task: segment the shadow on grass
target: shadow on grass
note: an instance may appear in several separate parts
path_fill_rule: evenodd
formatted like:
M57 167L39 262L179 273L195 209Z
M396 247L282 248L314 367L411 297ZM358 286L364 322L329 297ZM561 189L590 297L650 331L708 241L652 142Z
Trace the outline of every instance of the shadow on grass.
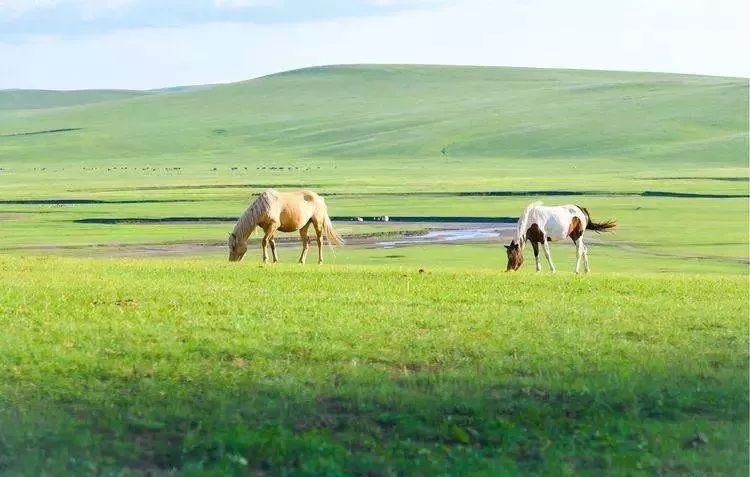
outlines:
M710 383L697 377L669 373L662 376L635 377L613 386L611 376L585 376L586 386L544 386L533 376L502 377L499 373L446 374L399 364L386 373L362 365L363 371L348 374L334 373L322 380L284 375L261 380L245 378L241 372L228 372L218 380L201 380L199 376L177 380L148 378L84 383L80 395L47 399L38 397L0 409L0 475L291 475L634 475L742 475L747 468L747 383ZM241 370L253 363L235 357L230 366Z

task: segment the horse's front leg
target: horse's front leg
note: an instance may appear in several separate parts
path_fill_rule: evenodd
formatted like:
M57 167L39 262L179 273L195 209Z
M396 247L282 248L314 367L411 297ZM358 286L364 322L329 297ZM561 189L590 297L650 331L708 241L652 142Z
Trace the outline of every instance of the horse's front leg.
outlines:
M269 240L269 236L267 231L261 241L262 257L263 263L267 263L268 259L267 248Z
M299 259L299 264L305 264L306 258L308 252L311 239L309 238L308 233L309 223L300 229L300 235L302 242L303 247L301 255Z
M277 256L276 249L276 244L275 239L272 235L269 239L273 260L274 263L277 263L279 261Z
M535 262L535 268L537 272L541 271L541 263L539 257L539 246L538 242L534 241L532 241L532 245L534 254Z
M276 245L274 235L278 229L278 225L276 223L272 222L265 231L263 246L263 257L264 263L268 263L268 256L266 248L268 244L270 246L274 264L275 263L278 262L276 251Z
M546 238L545 239L543 243L543 250L551 272L554 273L556 272L556 269L552 261L550 253L549 242Z
M277 225L272 223L266 227L268 228L264 228L264 236L261 242L262 248L263 262L268 263L269 256L268 258L267 248L270 243L273 256L274 262L277 262L277 259L275 249L275 242L273 236L277 229Z

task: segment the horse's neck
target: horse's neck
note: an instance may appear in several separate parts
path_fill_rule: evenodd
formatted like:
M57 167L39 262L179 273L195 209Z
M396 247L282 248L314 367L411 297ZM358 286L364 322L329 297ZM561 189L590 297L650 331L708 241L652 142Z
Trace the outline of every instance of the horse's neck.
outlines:
M543 228L543 226L546 221L546 215L539 207L540 203L533 203L525 209L517 224L516 235L516 240L522 250L526 242L526 238L529 227L534 223Z
M241 215L236 224L234 228L233 233L236 237L246 241L256 225L254 222L251 211L252 205Z

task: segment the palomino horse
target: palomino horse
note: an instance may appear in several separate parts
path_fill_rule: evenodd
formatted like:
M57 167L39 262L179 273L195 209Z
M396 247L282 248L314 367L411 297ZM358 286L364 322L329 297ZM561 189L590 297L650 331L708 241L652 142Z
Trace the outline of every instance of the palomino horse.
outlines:
M308 236L308 229L312 223L316 234L318 249L318 262L322 264L322 236L325 235L328 241L343 246L343 240L333 227L327 212L327 207L323 198L311 191L280 192L270 189L262 193L247 209L238 220L228 239L229 261L240 261L247 250L247 240L257 225L265 231L261 244L263 261L268 263L267 247L270 243L274 263L278 261L274 236L277 231L288 232L299 230L303 246L302 252L298 263L305 263L311 239Z
M616 221L610 220L598 223L592 221L587 209L574 205L552 206L544 206L539 202L534 202L527 206L523 214L518 220L515 238L511 241L510 245L506 245L508 260L506 271L518 270L523 263L523 250L526 240L530 241L533 247L537 271L541 270L539 255L539 244L542 244L546 259L552 272L556 271L550 255L549 242L562 240L568 237L573 241L577 249L575 269L575 273L579 273L580 260L583 256L585 272L590 272L587 251L582 238L585 230L592 230L599 233L613 229L616 225Z

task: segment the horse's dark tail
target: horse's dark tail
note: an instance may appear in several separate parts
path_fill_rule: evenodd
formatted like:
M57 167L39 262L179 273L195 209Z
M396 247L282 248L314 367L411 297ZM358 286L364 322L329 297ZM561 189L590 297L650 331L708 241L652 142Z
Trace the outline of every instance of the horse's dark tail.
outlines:
M588 230L592 230L598 233L609 231L615 228L617 224L615 220L607 220L602 222L594 222L588 221L586 228Z
M616 220L607 220L600 222L596 222L592 221L589 213L587 209L583 207L578 206L579 209L585 213L587 220L586 230L591 230L598 233L605 232L609 231L613 229L617 226Z

